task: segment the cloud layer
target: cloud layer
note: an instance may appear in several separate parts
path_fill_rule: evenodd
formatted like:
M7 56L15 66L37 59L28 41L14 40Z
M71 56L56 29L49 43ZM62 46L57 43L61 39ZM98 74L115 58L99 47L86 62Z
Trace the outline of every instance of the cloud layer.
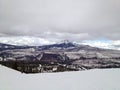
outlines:
M36 37L41 38L47 41L53 42L65 39L70 39L68 40L73 41L80 42L86 40L91 40L103 38L108 39L113 41L120 40L120 0L18 0L0 0L0 37L19 37L23 36Z

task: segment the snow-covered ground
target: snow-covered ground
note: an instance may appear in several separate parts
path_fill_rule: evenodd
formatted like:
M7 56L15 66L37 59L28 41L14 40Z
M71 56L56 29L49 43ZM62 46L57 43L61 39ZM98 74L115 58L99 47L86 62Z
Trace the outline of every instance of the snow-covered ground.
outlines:
M23 74L14 70L8 68L0 65L0 90L120 90L120 69L98 69L82 71L75 72L71 72L55 73L48 73L30 74Z

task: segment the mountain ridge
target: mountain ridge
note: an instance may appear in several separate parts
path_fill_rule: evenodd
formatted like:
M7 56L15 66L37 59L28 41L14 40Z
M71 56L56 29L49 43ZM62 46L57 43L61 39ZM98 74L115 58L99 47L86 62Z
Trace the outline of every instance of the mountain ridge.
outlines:
M87 45L81 44L79 44L68 40L64 40L53 44L41 45L17 45L4 43L0 43L0 48L4 48L7 47L5 48L10 47L14 47L11 49L18 48L23 48L21 47L26 48L36 48L36 47L40 49L41 50L45 48L47 49L48 48L55 47L62 48L66 49L65 48L73 47L86 48L87 47L93 49L93 48L105 50L117 50L115 49L106 49L104 48L91 46L86 44ZM118 49L118 51L119 51L119 50Z
M1 64L19 71L27 73L31 73L46 72L52 72L69 71L74 71L90 69L99 68L120 68L120 51L116 50L111 50L103 49L95 47L92 47L88 45L80 45L70 42L67 41L67 42L58 43L49 45L37 46L17 46L5 44L0 44L0 64Z

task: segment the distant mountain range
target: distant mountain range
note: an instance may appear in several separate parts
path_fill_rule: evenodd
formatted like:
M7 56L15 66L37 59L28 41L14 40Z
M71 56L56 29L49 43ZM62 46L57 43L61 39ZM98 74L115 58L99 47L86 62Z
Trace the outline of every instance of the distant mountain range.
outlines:
M17 49L21 49L30 48L34 46L22 46L12 45L8 44L0 43L0 49L1 51L4 50L8 50Z
M48 72L52 70L50 69L56 68L54 67L60 68L60 70L58 69L57 71L61 71L61 65L62 65L62 69L63 71L76 70L80 70L98 68L120 68L120 51L116 50L105 49L94 47L92 47L88 45L80 45L72 42L67 41L63 42L49 45L37 46L20 46L5 44L0 43L0 63L4 65L20 71L22 70L19 68L25 67L24 69L26 73L31 73L33 68L33 66L37 68L40 66L42 66L42 68L40 67L40 70L43 69L43 71L40 71L38 70L34 72ZM29 71L28 69L28 65L30 69L31 68ZM12 63L12 64L9 63L13 62ZM46 69L47 67L47 71Z
M41 52L67 52L65 53L71 52L82 53L80 54L86 53L90 53L89 55L93 54L94 57L96 55L101 56L99 55L104 56L105 56L109 55L107 56L112 57L119 56L119 52L120 52L119 50L103 49L102 48L92 47L88 45L80 45L72 42L66 41L63 42L54 44L39 46L19 46L7 44L0 43L0 51L11 50L19 50L17 51L22 50L26 50L27 52L28 48L30 50ZM114 52L114 56L113 54ZM103 54L104 52L104 55Z
M2 50L6 49L4 50L11 49L21 49L24 48L22 49L27 48L39 48L41 50L50 50L54 49L65 50L70 50L74 48L87 49L91 50L98 49L100 49L96 47L92 47L88 45L81 45L68 41L62 41L64 42L53 44L47 45L37 46L33 46L25 45L27 46L23 45L24 46L12 45L8 44L0 43L0 49Z
M119 53L120 51L117 50L105 49L94 47L92 47L88 45L80 45L72 42L66 41L63 42L54 44L39 46L19 46L7 44L0 43L0 51L11 50L19 50L17 51L22 50L29 50L27 49L31 50L30 49L34 51L37 51L42 52L40 51L49 52L66 52L66 53L71 52L82 53L80 54L86 53L90 53L94 55L92 56L98 55L98 56L102 55L100 56L105 56L109 55L109 57L119 56ZM106 53L107 55L103 55L104 52L104 54ZM115 53L114 54L114 55L111 54Z

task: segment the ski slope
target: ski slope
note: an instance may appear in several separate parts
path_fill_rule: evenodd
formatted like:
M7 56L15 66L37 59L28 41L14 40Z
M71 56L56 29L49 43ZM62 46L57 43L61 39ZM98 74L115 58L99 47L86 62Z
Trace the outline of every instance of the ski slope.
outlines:
M23 74L14 70L8 68L0 65L0 90L120 90L120 69L98 69L82 71L75 72L71 72L55 73L48 73L30 74Z

